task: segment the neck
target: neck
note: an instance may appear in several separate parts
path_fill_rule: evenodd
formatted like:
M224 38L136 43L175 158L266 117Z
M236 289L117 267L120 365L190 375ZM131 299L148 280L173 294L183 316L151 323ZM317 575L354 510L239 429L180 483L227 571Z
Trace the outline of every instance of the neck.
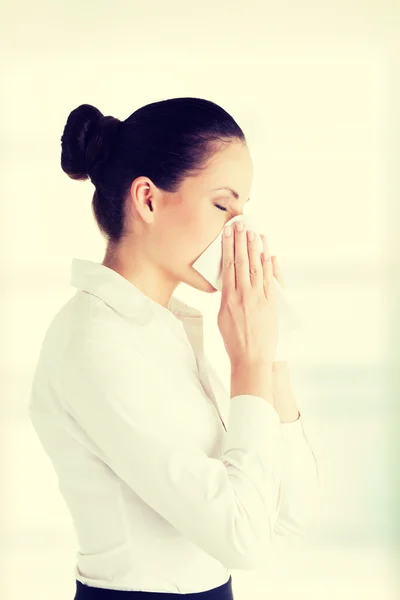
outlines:
M159 265L152 261L136 246L120 244L116 247L109 244L102 264L107 267L114 270L129 281L144 294L167 309L172 295L179 282L175 279Z

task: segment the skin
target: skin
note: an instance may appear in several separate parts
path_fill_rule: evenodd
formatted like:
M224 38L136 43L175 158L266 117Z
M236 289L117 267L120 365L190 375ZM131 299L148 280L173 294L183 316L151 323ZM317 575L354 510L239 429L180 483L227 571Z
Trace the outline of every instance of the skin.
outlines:
M288 361L273 361L272 379L273 401L275 410L278 412L281 423L289 423L297 421L300 418L301 414L298 408L296 398L294 393ZM284 290L285 288L285 281L279 264L277 260L276 256L271 256L273 270L273 274Z
M250 193L253 177L253 165L247 146L239 141L221 147L211 158L206 167L199 175L185 179L178 192L173 194L158 189L148 177L141 176L132 181L126 214L126 235L117 246L109 244L102 264L118 272L149 297L167 308L170 297L179 283L183 282L201 291L212 293L217 290L191 266L208 246L214 241L229 220L242 213ZM274 406L282 423L291 423L300 417L292 387L288 363L284 361L275 361L272 370ZM277 259L272 256L273 273L283 288L285 284ZM230 187L238 192L239 200L235 199L225 191L211 191L222 186ZM216 204L229 210L225 212L217 208Z
M143 176L137 177L132 183L126 206L125 222L126 234L117 246L109 244L102 264L116 271L156 302L166 307L176 287L182 282L201 291L212 293L217 290L191 266L220 233L227 222L234 217L241 214L249 197L253 178L253 165L247 145L241 142L235 141L219 147L200 174L185 179L176 193L166 192L156 187L150 178ZM239 195L238 201L225 190L211 191L224 185L237 191ZM218 208L216 204L227 209L226 213Z

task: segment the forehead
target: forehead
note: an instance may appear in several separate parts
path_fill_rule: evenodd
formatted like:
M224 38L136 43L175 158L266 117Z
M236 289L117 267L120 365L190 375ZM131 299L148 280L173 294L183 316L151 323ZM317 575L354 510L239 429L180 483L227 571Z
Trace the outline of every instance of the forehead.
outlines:
M253 176L253 163L247 145L240 142L232 142L216 152L212 155L203 171L196 178L196 183L203 195L207 195L211 194L216 195L228 194L227 190L214 191L218 188L224 188L229 187L237 191L241 199L248 197L251 187Z
M204 172L205 177L214 182L218 179L222 180L215 183L223 185L230 185L224 181L224 175L234 177L238 180L243 179L251 179L253 175L253 166L249 150L246 144L239 142L233 142L214 153L210 160Z
M241 204L247 201L250 195L253 177L253 165L249 150L246 144L236 141L228 144L220 145L202 169L195 175L186 177L180 186L179 195L183 201L187 201L189 206L193 204L197 205L201 198L229 197L233 202ZM235 201L226 189L215 191L219 188L226 188L228 187L236 191L240 199Z

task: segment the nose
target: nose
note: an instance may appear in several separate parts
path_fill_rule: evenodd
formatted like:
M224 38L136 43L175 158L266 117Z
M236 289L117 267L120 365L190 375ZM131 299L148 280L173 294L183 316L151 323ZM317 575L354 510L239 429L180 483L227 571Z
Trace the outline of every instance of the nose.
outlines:
M226 220L227 223L230 220L239 216L243 216L244 215L244 211L243 210L241 211L232 211L230 216Z

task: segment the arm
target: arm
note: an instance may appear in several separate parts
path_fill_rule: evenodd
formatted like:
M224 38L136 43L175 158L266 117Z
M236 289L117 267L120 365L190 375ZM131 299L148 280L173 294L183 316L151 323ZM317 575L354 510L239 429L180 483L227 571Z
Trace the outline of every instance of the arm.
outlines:
M290 375L289 365L287 361L273 361L272 376L272 384L273 402L275 410L278 412L281 423L289 423L297 421L300 417L300 412L296 404L296 400L293 391Z

